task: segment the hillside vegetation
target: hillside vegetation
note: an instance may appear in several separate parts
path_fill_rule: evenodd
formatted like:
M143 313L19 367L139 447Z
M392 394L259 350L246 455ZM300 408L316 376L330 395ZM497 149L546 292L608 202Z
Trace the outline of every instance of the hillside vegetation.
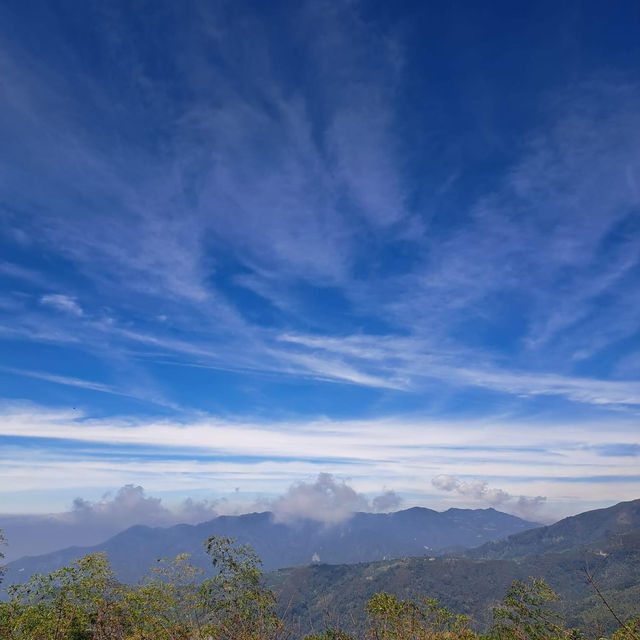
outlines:
M86 556L50 574L33 576L25 583L10 586L10 601L0 604L0 636L5 640L259 640L301 637L302 630L293 617L278 616L275 592L266 586L259 565L259 559L250 547L236 545L233 539L213 536L204 543L215 575L203 577L201 570L190 563L186 554L169 561L159 561L141 585L127 586L115 580L107 558L103 553ZM533 578L527 581L514 580L506 591L505 598L492 609L493 624L486 634L480 635L472 629L470 618L440 606L436 599L424 597L409 599L382 591L372 595L364 605L359 625L354 618L348 631L343 630L328 614L326 627L313 635L307 635L308 640L577 640L584 637L583 632L567 626L554 605L558 596L543 580ZM617 640L637 640L640 629L638 618L621 622L610 638ZM452 559L442 559L447 563L457 563ZM380 567L383 573L392 569Z
M5 640L251 640L446 640L595 640L605 637L617 640L640 640L640 500L570 517L548 527L522 532L501 542L482 545L476 549L438 557L432 555L346 565L313 564L263 574L259 557L250 545L239 544L231 536L209 536L196 563L184 552L170 560L155 558L143 579L126 585L113 570L106 552L87 554L57 569L29 576L15 569L5 576L9 600L0 604L0 639ZM416 509L394 514L406 524L419 522L426 514ZM137 549L145 548L145 527L134 528ZM481 523L498 512L471 513ZM462 523L469 523L469 512L452 514ZM177 538L176 529L160 530L162 540L168 532ZM252 535L258 534L260 518L247 519L257 526ZM365 519L360 519L351 529L360 530Z
M606 633L615 630L617 623L589 583L585 570L592 573L606 598L615 601L622 617L640 614L640 499L566 518L552 525L527 531L511 536L507 540L483 545L479 548L441 557L411 557L382 562L335 566L323 565L287 569L267 575L271 585L281 593L282 611L299 620L305 630L322 628L330 611L332 618L348 629L354 620L359 622L366 603L376 592L385 591L404 599L416 599L426 593L438 599L444 606L471 617L475 630L486 631L492 625L492 609L514 580L526 580L531 576L543 577L563 598L557 607L571 625Z
M467 551L463 555L475 558L502 558L517 559L532 555L538 555L554 552L559 552L581 548L588 549L604 540L609 542L618 536L640 528L640 498L632 501L622 502L611 507L589 511L565 518L551 525L532 529L511 535L502 540L492 541Z
M538 556L531 556L522 561L499 559L481 560L457 557L407 558L384 562L353 565L320 565L289 569L267 574L270 586L278 591L282 614L299 621L305 630L319 629L326 625L328 617L341 627L350 628L353 622L360 623L366 602L375 594L381 591L392 593L403 599L416 600L426 594L437 599L449 609L470 616L473 628L484 632L492 625L492 610L514 580L526 581L531 576L544 577L550 586L563 597L556 607L570 625L593 630L592 637L615 630L616 622L588 582L585 569L594 574L598 585L607 599L615 603L622 617L640 614L640 529L611 540L602 542L586 553L580 548Z

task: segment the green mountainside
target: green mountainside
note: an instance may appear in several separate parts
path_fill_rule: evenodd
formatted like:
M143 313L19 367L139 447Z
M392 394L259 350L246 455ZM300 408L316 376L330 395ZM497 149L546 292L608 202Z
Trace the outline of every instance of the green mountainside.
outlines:
M492 541L475 548L460 553L464 556L474 558L503 558L514 559L532 555L537 555L568 550L582 547L586 549L597 544L603 540L612 540L619 535L640 528L640 499L619 503L611 507L589 511L560 520L554 524L511 535L503 540Z
M336 626L352 630L362 622L365 603L374 594L383 591L403 599L436 598L444 606L454 611L472 616L476 630L484 631L491 625L492 607L497 605L514 579L526 580L530 577L543 578L560 596L559 611L570 625L609 633L617 624L587 580L585 569L593 574L598 587L624 619L640 613L640 527L628 530L637 523L639 500L569 518L554 525L515 535L505 542L487 545L459 556L405 558L391 561L345 565L319 565L281 570L267 575L270 586L276 590L282 614L292 620L305 632ZM514 557L481 557L491 547L499 547L501 555ZM572 532L582 532L576 537L580 543L570 546L567 536ZM535 553L539 548L554 549L545 553Z
M213 535L206 539L207 570L193 564L189 553L165 560L157 559L140 583L128 584L118 580L104 552L85 556L47 575L28 576L8 588L9 601L0 603L0 638L15 640L199 640L212 638L234 640L426 640L597 640L606 636L613 640L640 640L640 528L637 524L639 500L579 515L533 532L523 532L498 545L487 545L455 555L411 557L355 564L317 564L279 570L263 575L256 551L230 537ZM568 545L567 536L576 536L576 545ZM487 549L505 557L486 557ZM418 513L408 513L409 521Z

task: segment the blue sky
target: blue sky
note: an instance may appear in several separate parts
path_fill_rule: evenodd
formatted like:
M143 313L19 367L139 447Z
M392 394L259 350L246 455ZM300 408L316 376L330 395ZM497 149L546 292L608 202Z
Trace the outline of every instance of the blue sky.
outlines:
M544 519L640 496L640 76L640 5L635 2L328 2L4 2L0 10L0 512L64 511L76 496L97 502L104 493L132 483L172 504L189 496L221 501L231 510L249 508L328 472L366 498L393 490L405 505L490 507Z

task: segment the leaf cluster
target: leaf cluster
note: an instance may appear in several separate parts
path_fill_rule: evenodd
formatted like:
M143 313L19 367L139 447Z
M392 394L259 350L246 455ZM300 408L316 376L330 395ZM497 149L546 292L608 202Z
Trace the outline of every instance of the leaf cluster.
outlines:
M206 545L216 571L214 576L203 580L203 571L191 564L187 553L172 560L159 559L142 585L128 586L117 583L105 554L93 554L77 560L71 565L46 575L36 574L25 583L9 587L9 602L0 603L0 639L5 640L206 640L275 640L282 632L284 626L275 612L275 594L263 586L258 558L249 547L236 546L233 538L208 538Z

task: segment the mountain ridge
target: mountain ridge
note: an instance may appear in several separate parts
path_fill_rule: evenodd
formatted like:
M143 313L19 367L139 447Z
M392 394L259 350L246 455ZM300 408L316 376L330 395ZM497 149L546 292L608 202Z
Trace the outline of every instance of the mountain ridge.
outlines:
M593 544L600 540L606 540L616 535L621 534L640 528L640 499L617 503L609 507L595 509L564 518L552 524L513 534L502 540L495 540L462 552L465 557L483 559L516 559L524 557L562 551Z
M347 565L311 565L280 570L266 575L269 584L277 593L282 613L301 626L303 633L310 633L326 627L326 615L330 610L334 627L350 631L354 622L362 622L365 603L373 594L383 591L404 599L437 598L444 607L471 616L477 631L485 631L491 626L493 606L497 605L513 580L527 581L531 576L544 579L560 596L558 610L571 626L613 632L617 624L590 585L585 570L595 574L598 587L624 618L640 615L640 526L633 517L619 519L620 514L634 513L639 499L570 517L569 526L577 521L584 526L600 521L592 535L567 548L554 548L543 553L527 553L510 557L481 557L477 549L442 556L399 558L395 560ZM536 531L546 532L554 524L511 536L508 540L531 537ZM501 546L503 541L479 547ZM559 520L560 530L568 525ZM620 527L611 527L617 521Z
M286 567L309 564L316 558L336 564L381 560L385 558L431 554L455 547L467 547L535 527L535 523L491 509L466 509L440 512L422 507L408 509L386 514L359 512L347 520L330 526L310 520L301 519L292 523L278 522L271 512L256 512L235 516L222 516L194 525L181 524L168 527L152 527L145 525L135 525L118 533L100 544L87 547L72 547L37 556L25 556L9 563L5 585L19 573L21 581L26 576L50 571L69 563L78 556L103 551L107 553L118 578L126 582L137 582L159 557L173 557L181 553L191 553L195 564L205 567L210 563L203 549L203 542L212 535L223 535L236 538L239 543L251 545L262 560L265 571Z

